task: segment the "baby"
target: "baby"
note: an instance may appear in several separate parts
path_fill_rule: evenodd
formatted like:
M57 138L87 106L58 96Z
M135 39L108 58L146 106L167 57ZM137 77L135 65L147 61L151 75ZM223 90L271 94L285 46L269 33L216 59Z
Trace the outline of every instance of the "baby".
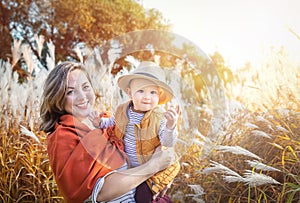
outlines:
M124 145L124 150L128 156L131 166L135 167L147 161L152 155L158 146L169 147L173 147L176 142L178 133L176 127L180 109L169 108L165 113L159 106L167 103L174 98L173 91L164 80L164 71L156 64L150 61L140 62L140 65L130 74L121 76L118 80L118 84L119 88L128 94L131 99L127 102L118 106L113 116L106 118L101 115L97 112L93 112L89 117L95 127L104 128L111 126L115 126L114 130L117 137L123 141ZM156 174L151 178L147 180L147 184L154 194L161 192L170 184L178 173L180 168L178 162L163 171Z

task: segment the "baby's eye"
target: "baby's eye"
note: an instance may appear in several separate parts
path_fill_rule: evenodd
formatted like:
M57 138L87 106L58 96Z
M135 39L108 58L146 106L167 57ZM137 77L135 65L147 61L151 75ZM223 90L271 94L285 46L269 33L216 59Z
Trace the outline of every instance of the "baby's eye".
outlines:
M158 94L158 92L156 91L151 91L151 94Z
M143 93L145 91L141 90L136 91L139 93Z

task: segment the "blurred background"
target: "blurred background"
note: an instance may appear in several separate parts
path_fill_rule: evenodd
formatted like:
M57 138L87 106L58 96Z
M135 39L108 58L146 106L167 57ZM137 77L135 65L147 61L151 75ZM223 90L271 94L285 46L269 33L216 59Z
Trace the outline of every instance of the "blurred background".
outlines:
M91 74L103 80L94 83L98 103L108 110L112 110L112 100L117 99L110 90L115 87L116 76L134 68L137 62L145 59L158 62L161 66L178 74L185 83L180 85L182 101L185 112L182 123L193 121L190 125L196 126L196 130L192 132L181 131L181 139L188 138L189 144L180 158L181 170L168 193L174 202L274 202L283 203L300 201L300 111L300 64L299 60L300 48L300 3L295 0L240 1L236 0L220 1L194 0L176 1L162 0L66 0L62 1L52 0L1 0L0 25L0 98L1 102L0 131L0 202L64 202L57 188L48 160L46 149L46 134L38 130L41 89L49 71L60 61L69 60L85 63ZM122 55L118 51L122 44L111 41L125 34L145 30L155 30L177 34L184 43L180 47L171 45L172 38L165 37L159 45L170 52L155 50L154 44L143 44L140 38L131 38L132 46L136 43L144 49ZM212 107L211 88L214 83L225 97L222 121L217 131L213 131L211 124L216 112ZM192 88L181 88L187 85Z

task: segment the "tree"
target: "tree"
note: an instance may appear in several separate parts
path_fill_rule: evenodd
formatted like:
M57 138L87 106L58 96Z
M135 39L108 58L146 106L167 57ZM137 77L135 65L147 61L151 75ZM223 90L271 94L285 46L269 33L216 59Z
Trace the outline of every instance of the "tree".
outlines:
M0 48L1 46L0 58L6 59L11 57L11 44L14 39L20 40L30 46L36 58L44 65L47 52L46 45L40 55L38 51L38 47L33 35L43 35L46 41L50 40L54 43L56 55L56 61L68 59L66 57L71 57L75 58L74 47L80 44L84 44L84 46L93 47L124 33L137 30L150 29L168 30L170 26L161 13L154 9L146 10L138 3L133 0L38 0L2 0L0 6L0 26L1 34Z
M233 73L232 73L231 69L226 66L225 63L225 62L222 56L219 52L216 51L213 55L210 56L220 77L223 81L225 85L228 83L232 83L234 79Z

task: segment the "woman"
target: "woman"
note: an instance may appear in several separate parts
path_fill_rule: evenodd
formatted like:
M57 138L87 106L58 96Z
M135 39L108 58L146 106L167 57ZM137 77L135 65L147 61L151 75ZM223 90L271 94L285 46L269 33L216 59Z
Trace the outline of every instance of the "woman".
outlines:
M103 131L99 129L94 129L89 120L88 116L93 109L95 98L95 94L91 84L90 78L82 64L70 62L63 62L54 68L49 74L44 85L44 89L40 111L42 121L39 129L49 133L47 139L48 143L47 147L50 163L59 189L67 202L82 202L90 198L94 201L104 201L115 200L115 202L125 201L130 202L134 201L134 189L140 184L157 172L165 168L172 163L173 156L171 150L157 151L149 161L143 165L131 169L127 169L126 156L122 150L122 147L110 132L110 129ZM117 170L122 170L122 172L117 172Z

